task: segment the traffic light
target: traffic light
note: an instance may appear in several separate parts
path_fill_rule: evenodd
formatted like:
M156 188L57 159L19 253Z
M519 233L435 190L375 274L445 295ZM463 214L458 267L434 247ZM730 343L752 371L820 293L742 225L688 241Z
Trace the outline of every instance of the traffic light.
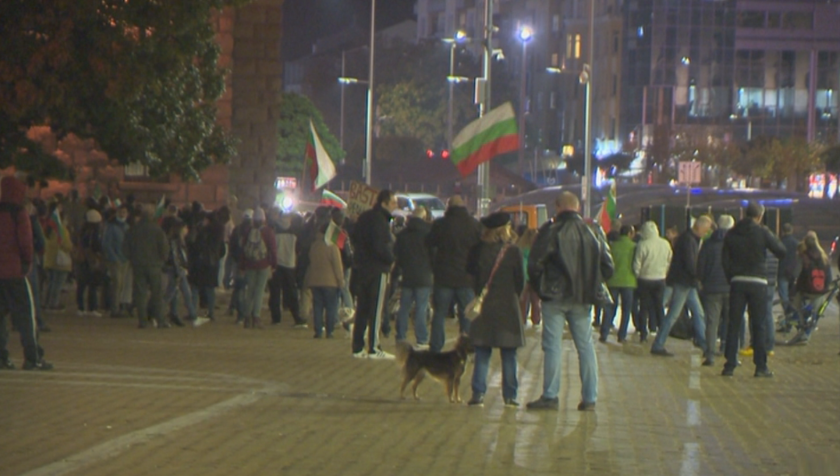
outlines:
M450 156L449 150L445 149L441 151L441 158L444 160L449 160Z
M433 150L432 149L428 149L427 148L426 153L428 159L433 159L435 155Z

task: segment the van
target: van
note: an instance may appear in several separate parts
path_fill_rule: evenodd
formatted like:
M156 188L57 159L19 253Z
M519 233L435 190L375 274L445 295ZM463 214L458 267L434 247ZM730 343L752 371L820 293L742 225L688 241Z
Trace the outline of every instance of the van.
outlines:
M431 217L435 219L443 217L445 213L446 207L443 201L434 195L422 193L397 193L397 208L393 214L398 215L408 216L419 206L424 206L431 213Z
M511 215L513 229L517 230L521 227L536 230L549 219L547 210L545 204L520 204L518 205L510 205L500 208L499 211L507 213Z

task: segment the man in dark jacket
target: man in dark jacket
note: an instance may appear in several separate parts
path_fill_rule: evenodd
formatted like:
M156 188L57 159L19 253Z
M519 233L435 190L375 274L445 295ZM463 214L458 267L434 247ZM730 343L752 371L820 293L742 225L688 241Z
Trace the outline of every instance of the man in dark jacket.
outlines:
M703 350L705 359L703 365L710 366L713 362L713 354L706 342L705 331L705 317L698 293L698 288L700 284L697 268L697 261L701 239L709 233L713 222L710 217L703 215L696 219L693 226L679 235L675 243L673 256L666 279L666 284L672 287L673 291L667 315L659 331L650 351L652 355L661 356L674 356L663 347L676 319L682 314L684 307L688 306L693 322L695 343Z
M734 218L729 215L721 215L718 220L718 228L703 245L698 256L697 271L701 286L701 296L702 304L705 314L705 336L707 345L710 350L708 359L713 359L715 354L714 350L721 321L726 322L728 314L729 284L723 271L721 260L722 251L725 234L734 226Z
M167 328L171 326L164 320L162 310L163 303L162 298L161 274L170 250L168 241L165 234L159 225L153 221L154 207L146 204L142 209L140 219L134 226L130 227L123 242L123 253L131 264L133 275L133 294L134 306L137 310L140 329L148 327L148 319L151 315L159 328Z
M795 316L796 311L791 304L791 296L795 282L800 270L801 265L797 251L799 240L793 235L794 231L793 225L789 223L785 223L782 227L782 232L781 241L786 250L785 257L779 263L779 267L777 279L778 291L785 315L784 326L789 322L798 321L798 316Z
M727 277L730 282L730 310L727 336L737 336L743 323L744 310L748 307L756 377L772 377L773 373L767 367L766 340L766 306L767 290L766 249L782 260L786 252L784 245L761 223L764 213L764 208L761 204L750 202L746 210L746 218L740 221L725 237L722 255L722 264ZM737 340L728 338L725 349L726 363L722 372L722 376L732 376L738 363L738 349Z
M351 290L355 294L357 302L354 324L352 350L354 358L394 359L393 355L382 350L379 344L379 334L383 315L389 275L395 259L393 250L394 240L390 230L390 223L393 211L397 205L396 195L389 190L382 190L377 197L376 205L360 215L351 237L356 257L351 279ZM366 330L368 335L368 351L364 350Z
M425 242L431 227L425 220L427 213L425 207L417 207L408 220L406 228L397 235L395 247L396 267L402 278L401 283L400 308L397 316L396 329L396 338L398 342L406 339L409 317L412 306L415 306L415 337L418 348L428 348L428 332L426 318L433 281L433 275L429 250Z
M307 323L301 316L296 276L297 256L296 252L297 242L297 237L292 229L292 218L290 214L282 212L276 208L272 208L269 214L269 225L273 230L277 247L277 266L269 282L269 309L271 314L272 324L280 324L282 315L281 310L281 297L283 306L291 312L295 325L302 325Z
M461 197L456 195L450 198L444 217L435 221L427 238L427 243L433 254L434 292L433 300L434 308L431 330L430 351L440 352L445 342L445 318L454 299L457 306L460 334L468 333L469 323L464 314L466 307L474 297L473 278L466 269L469 252L480 241L480 223L469 214Z
M11 314L12 325L20 334L25 360L22 369L27 370L51 370L53 365L43 360L44 350L39 346L35 310L35 304L30 286L26 277L34 260L33 232L28 214L23 205L26 189L25 183L12 176L5 176L0 181L0 370L16 368L9 357L7 346L8 338L8 327L6 323L6 315Z
M558 409L561 374L561 347L564 325L567 321L580 361L580 377L582 385L582 399L577 410L586 411L594 410L597 399L598 371L590 322L593 304L598 303L600 291L604 290L604 282L614 274L614 267L608 244L602 232L594 232L583 220L579 214L580 203L576 195L564 191L556 201L557 213L554 222L545 232L550 234L550 242L544 253L533 246L529 258L529 278L531 283L539 283L539 293L542 300L542 347L544 354L543 392L539 399L528 403L527 409Z

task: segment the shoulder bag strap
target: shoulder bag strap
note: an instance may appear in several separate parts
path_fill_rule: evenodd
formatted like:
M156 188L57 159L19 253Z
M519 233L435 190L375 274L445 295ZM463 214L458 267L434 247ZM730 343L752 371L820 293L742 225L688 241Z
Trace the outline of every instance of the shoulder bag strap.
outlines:
M504 257L506 252L510 245L506 244L500 251L495 262L494 266L491 271L490 275L484 289L485 292L488 291L492 283L494 276L500 265Z

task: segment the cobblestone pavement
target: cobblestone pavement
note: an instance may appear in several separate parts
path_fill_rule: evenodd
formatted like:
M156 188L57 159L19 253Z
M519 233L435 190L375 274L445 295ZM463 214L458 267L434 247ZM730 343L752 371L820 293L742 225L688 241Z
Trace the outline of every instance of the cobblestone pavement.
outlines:
M564 366L559 412L536 412L504 407L501 396L499 356L494 355L485 408L447 404L440 384L428 379L420 386L422 401L398 400L398 369L393 362L352 359L349 339L313 340L311 331L293 330L289 321L260 331L237 328L229 317L196 329L137 330L133 319L81 318L69 314L51 317L52 332L42 336L49 359L57 365L54 372L0 371L0 475L227 475L270 474L297 475L777 475L840 475L840 330L835 303L808 347L778 347L770 363L775 379L755 379L747 358L732 380L719 377L721 366L700 367L700 355L685 341L668 340L668 348L678 355L673 359L654 358L640 344L597 344L600 373L600 396L595 413L577 412L580 392L576 355L568 335L563 344ZM519 351L520 401L526 402L540 395L542 359L538 333L530 329L527 346ZM16 340L9 345L18 366L22 353ZM461 394L469 396L469 379L464 380ZM455 335L454 323L449 321L448 335Z

